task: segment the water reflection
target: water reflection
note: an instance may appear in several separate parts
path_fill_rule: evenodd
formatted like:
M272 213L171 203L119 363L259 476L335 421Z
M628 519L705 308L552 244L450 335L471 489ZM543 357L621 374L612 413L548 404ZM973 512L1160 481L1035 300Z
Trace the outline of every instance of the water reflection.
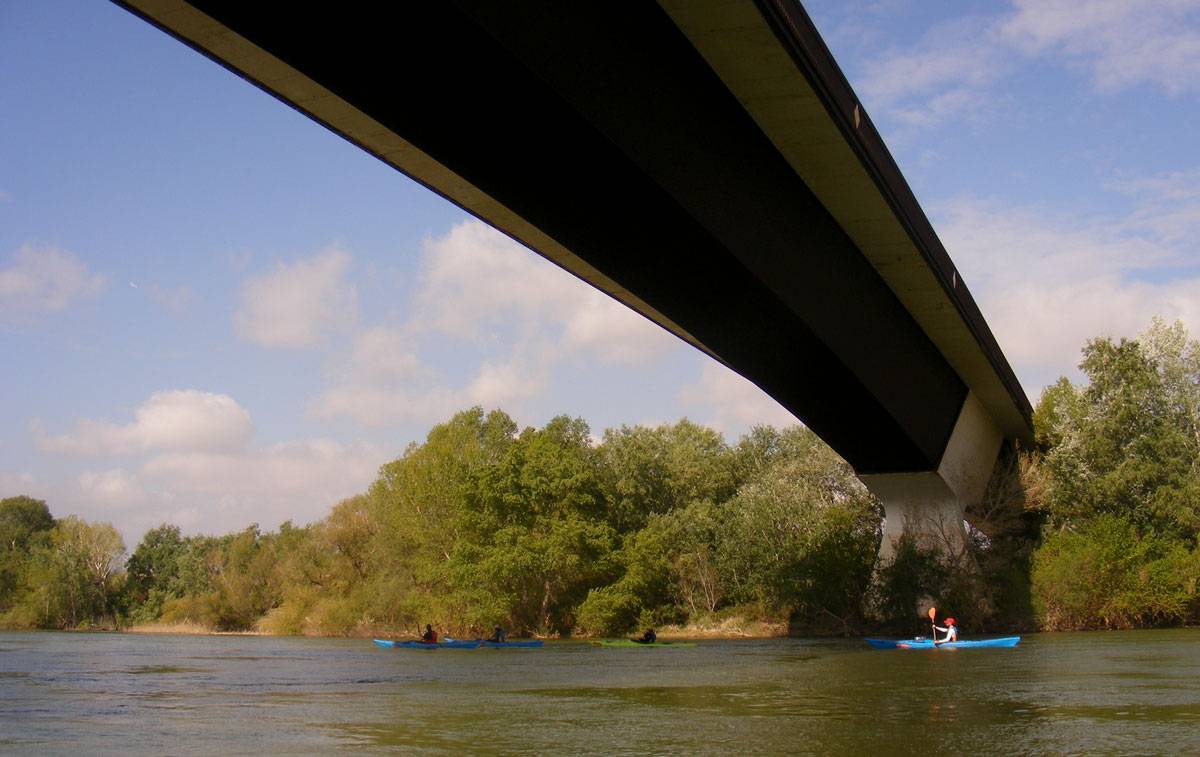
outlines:
M348 750L372 753L475 754L904 754L946 749L1029 754L1092 753L1193 753L1200 749L1200 630L1162 632L1046 635L1028 638L1015 650L961 650L957 653L870 650L860 642L786 640L706 642L689 650L609 650L564 641L521 656L446 650L423 654L380 649L358 640L57 634L0 634L0 751L270 755Z

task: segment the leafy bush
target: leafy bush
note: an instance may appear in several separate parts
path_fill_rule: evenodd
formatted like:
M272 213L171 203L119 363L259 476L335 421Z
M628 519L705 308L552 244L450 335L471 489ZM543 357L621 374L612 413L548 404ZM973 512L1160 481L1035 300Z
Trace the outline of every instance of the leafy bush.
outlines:
M267 612L257 623L255 627L258 632L274 635L285 635L292 636L304 634L307 626L306 620L309 608L305 603L290 600Z
M191 594L164 602L160 618L163 623L170 624L195 624L209 628L221 628L221 615L219 603L219 596L214 591L202 594L196 595Z
M638 624L643 608L642 602L631 590L627 582L621 582L616 584L592 589L576 611L576 631L585 635L596 635L600 636L622 634L632 629Z
M1182 622L1197 599L1197 581L1200 577L1200 559L1179 543L1154 534L1140 534L1129 518L1109 514L1101 514L1077 526L1050 534L1034 555L1032 575L1033 599L1042 627L1049 630L1120 629Z
M343 597L331 597L321 600L311 609L304 630L325 636L351 636L358 627L363 616L362 602L356 597L352 595Z
M905 537L896 544L892 562L879 568L870 591L870 603L875 615L887 627L906 632L924 625L916 611L918 606L942 594L949 571L936 551L921 548L914 539Z

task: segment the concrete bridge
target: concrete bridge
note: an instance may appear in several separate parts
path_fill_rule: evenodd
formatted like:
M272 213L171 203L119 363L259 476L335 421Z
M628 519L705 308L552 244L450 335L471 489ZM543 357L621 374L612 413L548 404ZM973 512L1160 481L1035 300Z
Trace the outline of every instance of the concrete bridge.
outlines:
M271 4L204 0L119 0L123 6L640 313L754 382L828 442L882 501L888 514L883 556L905 527L929 539L962 540L962 508L981 497L1004 441L1031 439L1030 405L969 292L868 117L804 10L795 0L667 0L624 3L459 0L410 3Z

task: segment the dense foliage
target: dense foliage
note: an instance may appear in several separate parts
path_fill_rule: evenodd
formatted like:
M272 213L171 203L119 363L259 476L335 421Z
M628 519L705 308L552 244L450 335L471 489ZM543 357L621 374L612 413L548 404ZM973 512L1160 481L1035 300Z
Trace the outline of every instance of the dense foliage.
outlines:
M125 548L120 536L110 524L90 524L71 515L56 522L44 501L18 496L0 500L0 625L20 627L77 626L107 617L116 618L116 601L122 585L121 561Z
M598 443L582 420L558 416L541 428L519 430L506 413L475 408L458 414L386 466L366 493L340 502L324 520L299 529L287 523L273 534L254 528L220 537L186 536L169 524L147 532L120 572L106 573L104 600L69 612L30 613L33 587L59 584L36 572L26 536L35 526L14 527L14 568L0 597L0 624L71 628L114 620L119 609L125 623L191 623L219 629L259 629L279 633L415 632L425 621L462 634L501 624L513 631L551 634L623 632L639 624L696 621L738 611L751 617L788 620L842 631L859 624L880 533L880 510L846 465L808 430L758 428L731 448L716 431L685 421L653 428L624 427L607 431ZM70 527L112 531L70 518L55 524L46 510L42 521L26 515L23 520L53 534ZM113 568L124 550L110 544ZM47 551L58 540L45 537Z
M931 551L905 539L888 565L876 565L882 510L843 461L806 429L757 428L731 447L718 432L683 420L672 425L611 428L597 441L584 421L563 416L521 431L506 413L476 408L459 413L386 465L366 492L339 503L318 523L263 533L256 527L218 537L184 535L172 524L150 530L124 562L125 548L112 526L52 516L44 502L21 496L0 500L0 627L70 628L155 623L300 634L414 633L427 621L448 632L473 633L500 623L514 633L613 634L648 625L718 622L730 617L787 621L796 632L852 633L871 627L923 631L914 608L932 601L964 619L968 633L1038 625L1047 629L1123 628L1195 622L1200 611L1200 347L1179 324L1156 322L1138 340L1095 339L1083 350L1084 385L1062 379L1044 392L1035 412L1036 448L1003 451L985 499L967 509L969 542L954 550Z
M1196 619L1200 557L1196 542L1200 531L1200 344L1190 339L1180 322L1169 326L1157 319L1138 340L1093 339L1084 349L1081 367L1089 383L1075 387L1063 378L1044 393L1034 415L1042 454L1037 462L1039 487L1036 505L1047 515L1043 542L1033 559L1032 591L1041 624L1048 629L1125 628L1178 623Z

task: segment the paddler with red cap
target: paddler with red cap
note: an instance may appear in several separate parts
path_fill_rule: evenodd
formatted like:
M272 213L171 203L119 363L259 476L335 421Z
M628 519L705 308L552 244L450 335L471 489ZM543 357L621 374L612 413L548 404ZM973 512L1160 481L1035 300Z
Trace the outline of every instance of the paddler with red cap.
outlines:
M934 630L943 632L947 635L943 639L939 640L935 632L933 642L935 646L941 644L954 641L957 641L957 629L955 619L951 617L945 620L945 627L938 626L935 622L933 625Z

